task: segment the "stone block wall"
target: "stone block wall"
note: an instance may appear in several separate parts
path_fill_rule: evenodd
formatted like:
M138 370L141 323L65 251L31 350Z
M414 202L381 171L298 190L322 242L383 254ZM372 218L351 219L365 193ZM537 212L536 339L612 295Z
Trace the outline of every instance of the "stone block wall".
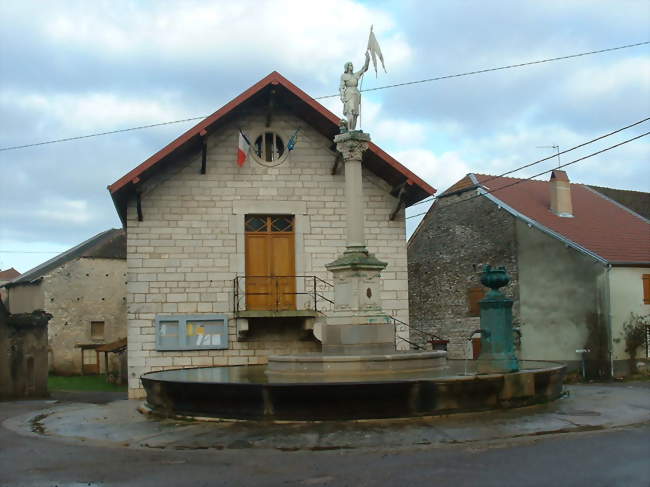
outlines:
M10 315L0 302L0 399L17 398L44 397L48 395L47 382L48 370L47 345L47 326L49 315L41 311L30 313Z
M43 280L41 284L44 300L43 308L53 316L48 328L49 342L50 368L53 373L65 375L81 373L81 353L79 348L75 348L76 344L108 343L127 336L126 323L126 261L122 259L88 258L83 257L69 262L51 271ZM104 337L91 337L91 321L104 321ZM103 359L99 365L103 368Z
M480 273L484 265L505 266L513 280L501 291L514 300L513 315L517 326L519 313L518 300L518 269L515 218L484 197L474 198L470 201L462 202L475 196L476 192L471 190L462 193L441 198L427 215L409 241L408 256L410 325L415 328L434 334L449 341L448 350L450 358L471 358L471 349L467 340L472 332L480 327L480 317L469 316L468 289L480 286ZM422 335L411 332L411 340L424 346L426 341Z
M221 313L233 317L233 278L245 274L244 247L244 218L246 214L295 214L296 275L317 275L330 283L331 277L324 267L345 249L345 220L344 175L342 169L334 176L331 171L336 155L330 148L332 142L315 131L304 121L281 109L274 110L271 128L265 129L266 111L253 111L207 136L207 174L200 174L201 156L199 152L183 157L145 184L141 199L143 221L138 221L134 200L129 203L127 215L129 366L130 397L140 397L144 394L139 379L141 373L168 368L265 363L269 354L320 350L320 343L302 340L298 325L260 327L247 341L238 341L235 320L230 319L229 348L225 350L166 352L156 351L154 321L156 314ZM405 321L409 320L404 212L389 222L389 216L396 203L386 182L364 169L365 230L369 250L389 265L383 274L382 300L385 312ZM276 131L287 141L297 128L301 128L295 150L277 167L264 166L250 158L242 169L235 163L239 126L254 140L264 130ZM304 309L308 304L300 297L298 307Z

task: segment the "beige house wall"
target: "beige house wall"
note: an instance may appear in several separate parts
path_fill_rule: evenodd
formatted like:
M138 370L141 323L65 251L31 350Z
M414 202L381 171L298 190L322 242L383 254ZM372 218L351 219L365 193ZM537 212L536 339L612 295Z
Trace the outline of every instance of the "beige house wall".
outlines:
M26 284L16 285L6 290L8 295L6 301L8 311L13 314L26 313L30 313L35 310L44 309L44 297L42 283L42 281L34 284Z
M611 315L613 346L613 357L615 361L628 359L628 355L625 351L625 344L623 326L630 318L631 313L642 316L650 314L650 304L644 304L643 293L643 283L642 278L643 274L650 274L650 267L612 267L609 272L609 287L611 307ZM637 357L642 358L645 354L645 350L638 350Z
M588 348L595 349L594 341L601 337L604 359L607 363L608 347L607 296L602 285L606 268L602 263L570 247L522 221L517 219L517 235L519 266L519 280L521 343L521 358L527 360L557 360L575 366L579 364L582 357L576 350Z
M301 128L295 150L278 167L265 167L250 158L242 169L235 164L239 126L254 139L264 130L265 112L251 113L208 136L207 174L200 174L201 157L198 151L147 183L141 198L143 221L138 222L134 200L130 202L127 213L129 381L130 397L143 397L139 376L146 372L170 368L265 363L269 354L320 350L320 344L314 340L299 340L299 331L287 334L292 324L268 326L264 332L246 341L238 341L235 320L229 320L229 348L225 350L159 352L155 350L155 318L157 314L220 313L233 317L233 279L244 274L244 216L248 213L296 215L296 274L315 275L331 283L331 277L324 267L341 253L345 245L344 174L330 174L336 155L329 148L333 143L315 131L305 121L277 109L273 114L271 129L281 135L286 143L297 127ZM384 273L382 296L385 312L408 322L408 299L404 211L393 221L388 220L397 200L390 196L388 183L364 170L365 231L369 250L389 264Z

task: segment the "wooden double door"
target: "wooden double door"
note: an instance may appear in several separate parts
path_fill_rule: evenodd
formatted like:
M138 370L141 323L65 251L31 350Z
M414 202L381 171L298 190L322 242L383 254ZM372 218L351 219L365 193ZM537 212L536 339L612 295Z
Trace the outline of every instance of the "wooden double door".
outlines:
M269 310L273 311L296 310L295 246L294 215L246 215L245 226L245 253L246 277L245 281L246 303L246 310Z

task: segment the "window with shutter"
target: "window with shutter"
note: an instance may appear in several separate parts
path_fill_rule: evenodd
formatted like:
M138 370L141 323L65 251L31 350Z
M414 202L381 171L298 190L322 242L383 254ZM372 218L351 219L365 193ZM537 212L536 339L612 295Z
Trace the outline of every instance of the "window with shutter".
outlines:
M468 289L467 297L468 301L468 316L480 316L480 300L484 298L485 294L485 288L479 286Z
M642 276L643 288L643 296L644 304L650 304L650 274L643 274Z

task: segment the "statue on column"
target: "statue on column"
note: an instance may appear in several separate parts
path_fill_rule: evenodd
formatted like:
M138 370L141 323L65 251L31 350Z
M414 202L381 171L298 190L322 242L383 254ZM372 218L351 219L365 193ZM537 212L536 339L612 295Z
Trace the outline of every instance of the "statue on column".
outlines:
M343 103L343 113L347 120L341 120L341 133L355 130L360 111L361 95L358 86L362 77L369 68L370 58L372 55L373 66L377 74L377 59L378 57L385 71L384 61L382 53L371 26L367 49L365 55L365 62L361 70L355 73L351 62L347 62L344 67L344 72L341 76L339 90L340 98Z
M353 66L352 62L347 62L344 67L344 72L341 76L340 86L339 88L340 98L343 103L343 111L344 115L347 119L347 130L355 130L357 121L359 115L359 111L361 96L358 86L360 80L364 73L368 70L370 58L370 54L366 51L364 67L356 73L353 70Z

